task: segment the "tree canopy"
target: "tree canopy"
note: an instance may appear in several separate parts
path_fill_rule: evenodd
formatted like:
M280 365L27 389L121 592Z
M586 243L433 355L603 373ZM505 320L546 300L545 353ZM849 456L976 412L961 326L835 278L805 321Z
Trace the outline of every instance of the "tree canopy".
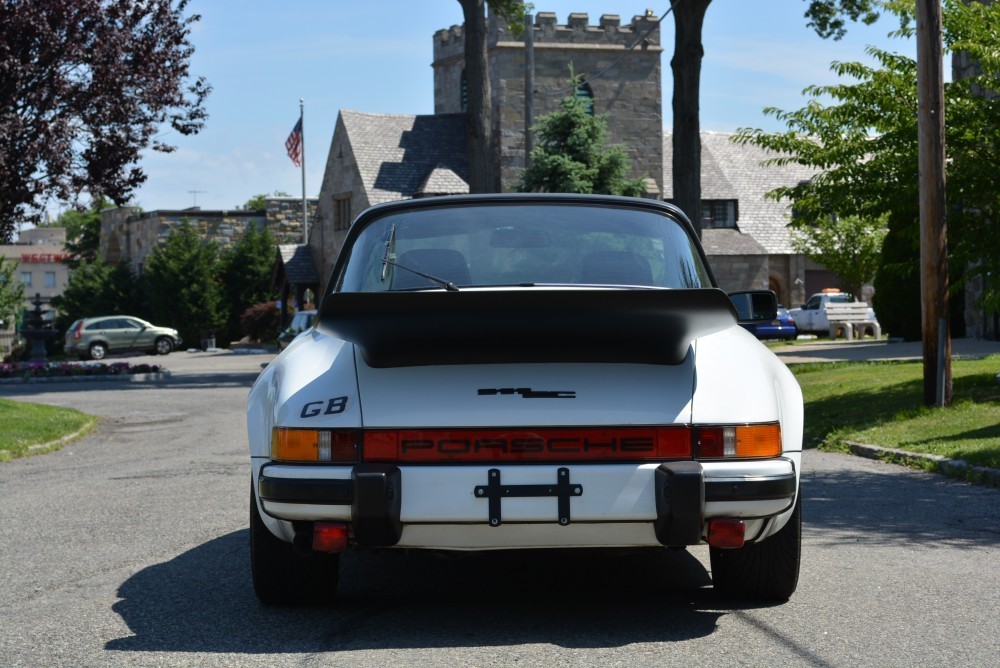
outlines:
M799 216L793 226L834 216L888 217L888 232L879 267L875 299L881 317L903 303L910 303L908 317L919 319L919 247L917 95L916 62L910 58L869 46L868 53L878 62L875 67L853 62L834 63L831 69L848 82L807 88L808 104L798 111L765 110L786 124L787 131L774 133L742 128L736 139L781 153L770 162L783 163L791 161L817 168L818 175L809 182L774 190L772 197L791 199ZM1000 91L1000 55L997 51L996 26L1000 25L1000 5L945 0L943 17L945 49L966 52L979 64L979 74L945 84L947 175L949 207L949 259L959 273L958 284L974 275L987 279L982 305L993 310L1000 308L1000 234L995 233L1000 204L1000 192L996 187L1000 174L1000 101L992 91ZM891 2L886 7L901 17L900 36L913 34L912 2Z
M202 77L190 82L189 65L193 49L188 37L198 15L184 16L188 0L6 0L0 4L0 239L9 240L18 222L38 222L48 198L75 202L83 191L122 204L146 178L138 162L142 150L170 151L173 147L159 139L165 127L186 136L200 131L207 116L203 104L211 88Z

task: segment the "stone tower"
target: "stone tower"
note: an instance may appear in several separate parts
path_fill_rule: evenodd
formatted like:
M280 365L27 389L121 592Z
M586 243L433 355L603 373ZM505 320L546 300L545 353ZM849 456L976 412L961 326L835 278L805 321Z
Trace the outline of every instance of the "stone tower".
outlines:
M597 25L590 25L587 13L570 14L567 25L558 24L555 13L538 13L532 26L535 68L534 120L557 109L561 99L575 92L569 84L570 67L587 82L580 94L592 97L594 113L607 115L609 143L623 145L630 159L633 178L649 178L649 195L659 198L662 191L662 122L661 53L659 24L655 16L635 16L630 24L622 25L618 15L602 15ZM502 190L511 190L525 165L525 36L515 37L504 22L490 15L488 49L493 102L494 131L499 138ZM464 112L464 43L462 26L453 26L434 34L434 89L436 114Z

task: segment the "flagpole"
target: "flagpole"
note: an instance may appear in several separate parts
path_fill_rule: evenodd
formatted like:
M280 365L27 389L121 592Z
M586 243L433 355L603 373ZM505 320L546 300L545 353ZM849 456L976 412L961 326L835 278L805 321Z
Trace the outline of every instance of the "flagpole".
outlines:
M308 245L309 235L309 229L307 215L306 184L305 150L304 133L304 99L300 98L300 117L301 139L301 171L302 193L302 208L303 216L302 220L303 232L303 243Z

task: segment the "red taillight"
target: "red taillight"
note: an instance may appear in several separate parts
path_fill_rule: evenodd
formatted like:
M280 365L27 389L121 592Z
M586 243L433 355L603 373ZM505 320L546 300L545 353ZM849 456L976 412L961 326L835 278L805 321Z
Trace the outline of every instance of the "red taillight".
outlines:
M692 458L691 429L685 426L653 427L530 429L370 430L363 434L363 460L370 461L415 462L489 462L500 461L521 462L544 461L630 461L688 459Z
M694 433L698 459L747 458L763 458L780 456L782 449L780 425L776 423L754 425L714 426L696 427Z
M713 519L708 522L707 542L711 546L717 548L730 549L734 549L742 547L745 541L745 525L742 520L732 519Z
M74 339L79 340L83 337L81 332L83 324L83 322L79 323L75 329L74 335Z
M347 548L348 542L348 529L346 524L337 522L324 522L320 521L315 523L313 530L312 549L317 552L336 553L344 552Z

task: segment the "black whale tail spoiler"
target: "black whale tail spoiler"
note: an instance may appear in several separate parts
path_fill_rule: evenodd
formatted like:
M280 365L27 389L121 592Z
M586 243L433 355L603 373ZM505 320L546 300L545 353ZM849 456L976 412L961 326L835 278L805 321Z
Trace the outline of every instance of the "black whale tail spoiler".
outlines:
M602 363L678 364L685 359L692 340L736 325L737 313L729 297L720 289L527 289L396 292L347 292L327 294L321 306L317 329L357 345L367 364L375 368L448 364L541 363L583 362Z

